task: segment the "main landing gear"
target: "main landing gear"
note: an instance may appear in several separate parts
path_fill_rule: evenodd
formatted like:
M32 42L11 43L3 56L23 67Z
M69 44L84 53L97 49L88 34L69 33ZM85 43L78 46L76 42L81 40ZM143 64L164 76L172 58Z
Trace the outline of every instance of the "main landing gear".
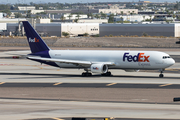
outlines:
M83 72L82 75L83 77L87 77L92 76L92 73L91 73L87 71L85 72ZM111 72L107 72L100 75L104 76L111 76Z
M100 75L104 76L111 76L111 72L107 72Z
M83 77L88 76L92 76L92 73L87 72L83 72L82 75Z
M159 77L162 78L164 77L163 73L164 69L160 69L160 72Z

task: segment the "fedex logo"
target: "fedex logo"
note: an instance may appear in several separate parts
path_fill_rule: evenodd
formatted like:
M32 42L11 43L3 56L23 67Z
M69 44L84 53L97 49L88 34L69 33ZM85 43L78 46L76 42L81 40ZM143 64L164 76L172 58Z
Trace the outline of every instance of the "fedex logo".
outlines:
M100 68L94 67L93 68L94 70L98 70Z
M151 56L145 56L144 53L137 53L139 54L132 56L133 55L129 55L129 53L124 53L123 60L124 61L128 60L126 61L131 62L149 62L149 57Z
M29 42L39 42L39 39L35 38L33 39L29 38Z

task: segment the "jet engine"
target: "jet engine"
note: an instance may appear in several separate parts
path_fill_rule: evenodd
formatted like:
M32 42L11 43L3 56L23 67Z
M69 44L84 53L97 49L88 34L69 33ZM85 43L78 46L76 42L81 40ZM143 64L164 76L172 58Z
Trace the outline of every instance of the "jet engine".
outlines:
M108 70L108 66L104 64L92 64L90 68L92 73L101 73L102 74L107 72Z

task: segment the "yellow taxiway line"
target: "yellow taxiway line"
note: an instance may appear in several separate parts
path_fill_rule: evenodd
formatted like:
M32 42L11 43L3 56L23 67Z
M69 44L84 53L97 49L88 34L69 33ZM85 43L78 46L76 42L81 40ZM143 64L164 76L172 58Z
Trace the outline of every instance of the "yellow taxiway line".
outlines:
M59 85L63 83L61 82L53 84L54 85Z
M168 86L173 84L162 84L164 85L159 85L159 87L163 87Z
M4 84L6 82L0 82L0 85Z
M112 83L110 84L105 85L107 86L111 86L116 84L118 83Z
M57 118L53 118L51 119L58 120L65 120L63 119Z

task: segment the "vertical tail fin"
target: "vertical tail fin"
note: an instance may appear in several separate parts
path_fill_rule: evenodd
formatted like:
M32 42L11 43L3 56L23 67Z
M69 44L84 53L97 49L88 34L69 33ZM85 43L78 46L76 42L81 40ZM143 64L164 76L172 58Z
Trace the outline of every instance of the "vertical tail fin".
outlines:
M50 49L42 39L39 35L30 24L28 21L22 21L26 34L29 45L32 53L43 52L41 51L46 51L50 50Z

